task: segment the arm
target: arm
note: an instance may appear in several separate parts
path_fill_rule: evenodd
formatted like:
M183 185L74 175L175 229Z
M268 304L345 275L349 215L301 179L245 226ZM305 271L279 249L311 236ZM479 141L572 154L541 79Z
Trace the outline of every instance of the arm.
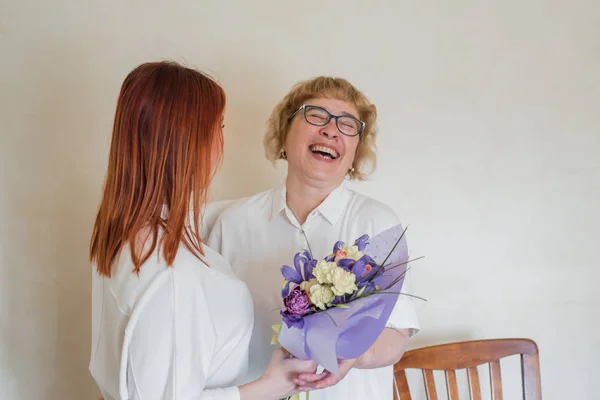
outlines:
M344 360L339 363L340 375L336 377L326 371L320 374L302 374L294 381L305 391L316 389L323 389L336 384L344 378L352 368L361 369L370 369L384 367L394 364L400 360L407 348L409 339L419 330L419 324L412 297L400 295L394 307L384 330L372 346L360 358L349 360ZM410 294L410 272L406 272L402 292Z
M385 328L380 336L373 345L369 348L365 354L358 358L354 368L361 369L369 369L378 368L394 364L398 362L408 347L409 337L409 330L405 329Z
M322 389L335 385L345 378L345 377L352 368L359 369L373 369L392 365L399 361L408 346L409 334L409 330L405 329L385 328L379 337L371 347L359 358L339 361L339 367L340 375L336 376L326 371L319 374L301 374L293 381L299 386L301 391L306 391Z
M132 333L129 342L126 337L123 351L126 358L126 373L121 373L121 377L126 377L126 382L122 389L132 400L167 399L173 398L211 400L240 400L239 390L236 386L213 389L205 389L209 373L215 340L212 322L207 303L200 291L193 291L188 288L178 288L173 275L173 269L168 269L155 279L139 302L131 318L127 331Z
M416 312L413 298L400 294L387 322L386 327L380 336L375 342L358 360L354 368L367 369L383 367L394 364L399 361L406 350L408 346L409 338L413 336L419 329L419 322ZM402 287L401 292L411 294L411 271L406 271ZM406 237L401 240L406 243Z
M121 388L122 396L134 400L164 399L229 400L276 400L298 392L291 378L298 373L307 373L316 371L316 363L297 359L287 359L282 349L276 351L264 376L246 385L207 389L206 386L215 349L216 336L207 302L200 288L184 286L187 281L182 282L173 278L173 267L165 271L150 286L138 304L140 310L135 310L126 331L126 337L123 350L126 370L120 374L125 381ZM238 377L231 376L232 380Z
M249 384L240 387L240 400L277 400L283 398L287 398L299 392L291 377L303 372L308 373L315 373L317 366L314 361L306 361L294 358L288 358L285 352L280 348L274 352L266 372L264 376Z
M419 324L413 300L411 297L400 294L389 318L385 328L380 336L370 348L358 359L354 368L363 369L377 368L392 365L399 361L406 350L408 346L409 338L415 334L419 329ZM406 271L401 292L410 294L411 278L411 272ZM406 244L406 237L401 240Z

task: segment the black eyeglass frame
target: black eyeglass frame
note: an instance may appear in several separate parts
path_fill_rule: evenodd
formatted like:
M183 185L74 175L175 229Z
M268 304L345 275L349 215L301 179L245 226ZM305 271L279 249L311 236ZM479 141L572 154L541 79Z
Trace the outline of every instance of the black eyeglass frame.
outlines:
M304 118L306 122L314 126L325 126L329 123L332 118L334 118L338 131L346 136L353 137L357 136L362 137L366 123L350 115L333 115L327 110L321 107L306 104L302 104L295 112L291 114L287 121L289 121L299 112L302 110L304 111ZM339 126L338 123L339 118L350 118L356 121L360 124L360 128L357 134L353 135L350 135L342 131ZM316 124L309 121L306 115L307 108L311 108L318 109L323 111L329 115L329 117L325 123L321 124Z

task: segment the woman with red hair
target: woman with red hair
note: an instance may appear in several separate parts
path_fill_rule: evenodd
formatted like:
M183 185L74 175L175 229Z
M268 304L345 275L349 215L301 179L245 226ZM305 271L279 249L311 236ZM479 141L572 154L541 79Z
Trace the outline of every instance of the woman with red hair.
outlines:
M200 222L210 184L222 158L223 146L223 119L226 97L222 88L210 78L197 71L172 62L141 64L126 77L118 99L105 184L91 239L90 256L95 269L93 279L92 348L89 368L105 399L200 399L229 400L278 399L298 392L293 380L299 373L316 371L315 362L286 358L282 350L276 352L264 376L250 383L246 382L249 343L253 327L252 299L245 284L235 278L228 261L202 243L200 236Z

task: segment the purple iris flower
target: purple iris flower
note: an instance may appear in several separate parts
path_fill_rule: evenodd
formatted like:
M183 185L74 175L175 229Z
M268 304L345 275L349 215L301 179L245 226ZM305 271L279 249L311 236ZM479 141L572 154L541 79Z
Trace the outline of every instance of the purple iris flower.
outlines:
M385 269L383 268L379 268L372 260L369 264L371 268L369 272L362 276L360 280L361 284L363 282L370 282L374 284L372 285L379 285L379 283L385 271Z
M286 314L284 310L280 311L280 313L282 317L282 319L286 324L288 328L295 327L301 330L304 326L304 321L303 316L299 315L294 315Z
M361 281L363 277L371 272L373 268L372 263L372 259L367 255L362 256L352 267L352 272L356 275L357 282Z
M352 272L353 267L356 262L355 260L347 258L345 258L337 261L337 265L343 269L349 272Z
M355 241L355 245L357 246L358 250L362 252L365 250L366 246L368 243L369 236L365 234L360 237Z
M338 241L334 244L333 249L333 254L336 254L345 243L342 241Z
M295 255L294 260L294 268L285 265L280 269L285 280L287 281L282 290L282 297L287 297L290 291L290 287L293 282L298 285L303 281L307 281L314 277L312 273L313 270L316 265L317 261L312 258L311 254L307 250L303 250Z
M307 281L313 278L314 276L312 272L318 261L313 258L310 252L306 250L301 251L303 252L297 254L294 259L295 266L298 262L299 263L303 264L304 280Z

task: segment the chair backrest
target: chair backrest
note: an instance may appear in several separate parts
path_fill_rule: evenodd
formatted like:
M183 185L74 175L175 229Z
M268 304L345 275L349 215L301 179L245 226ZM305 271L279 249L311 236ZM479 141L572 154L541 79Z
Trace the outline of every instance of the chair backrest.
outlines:
M412 400L405 369L422 369L427 400L438 400L434 379L433 370L441 370L445 371L446 387L449 400L459 400L458 387L456 377L456 370L466 369L471 400L481 400L481 392L477 366L489 363L491 396L492 400L502 400L502 389L500 363L500 358L516 355L521 355L521 371L524 400L541 400L541 385L538 349L534 341L527 339L494 339L490 340L480 340L446 344L428 347L407 351L402 358L394 367L395 382L394 395L394 400Z

